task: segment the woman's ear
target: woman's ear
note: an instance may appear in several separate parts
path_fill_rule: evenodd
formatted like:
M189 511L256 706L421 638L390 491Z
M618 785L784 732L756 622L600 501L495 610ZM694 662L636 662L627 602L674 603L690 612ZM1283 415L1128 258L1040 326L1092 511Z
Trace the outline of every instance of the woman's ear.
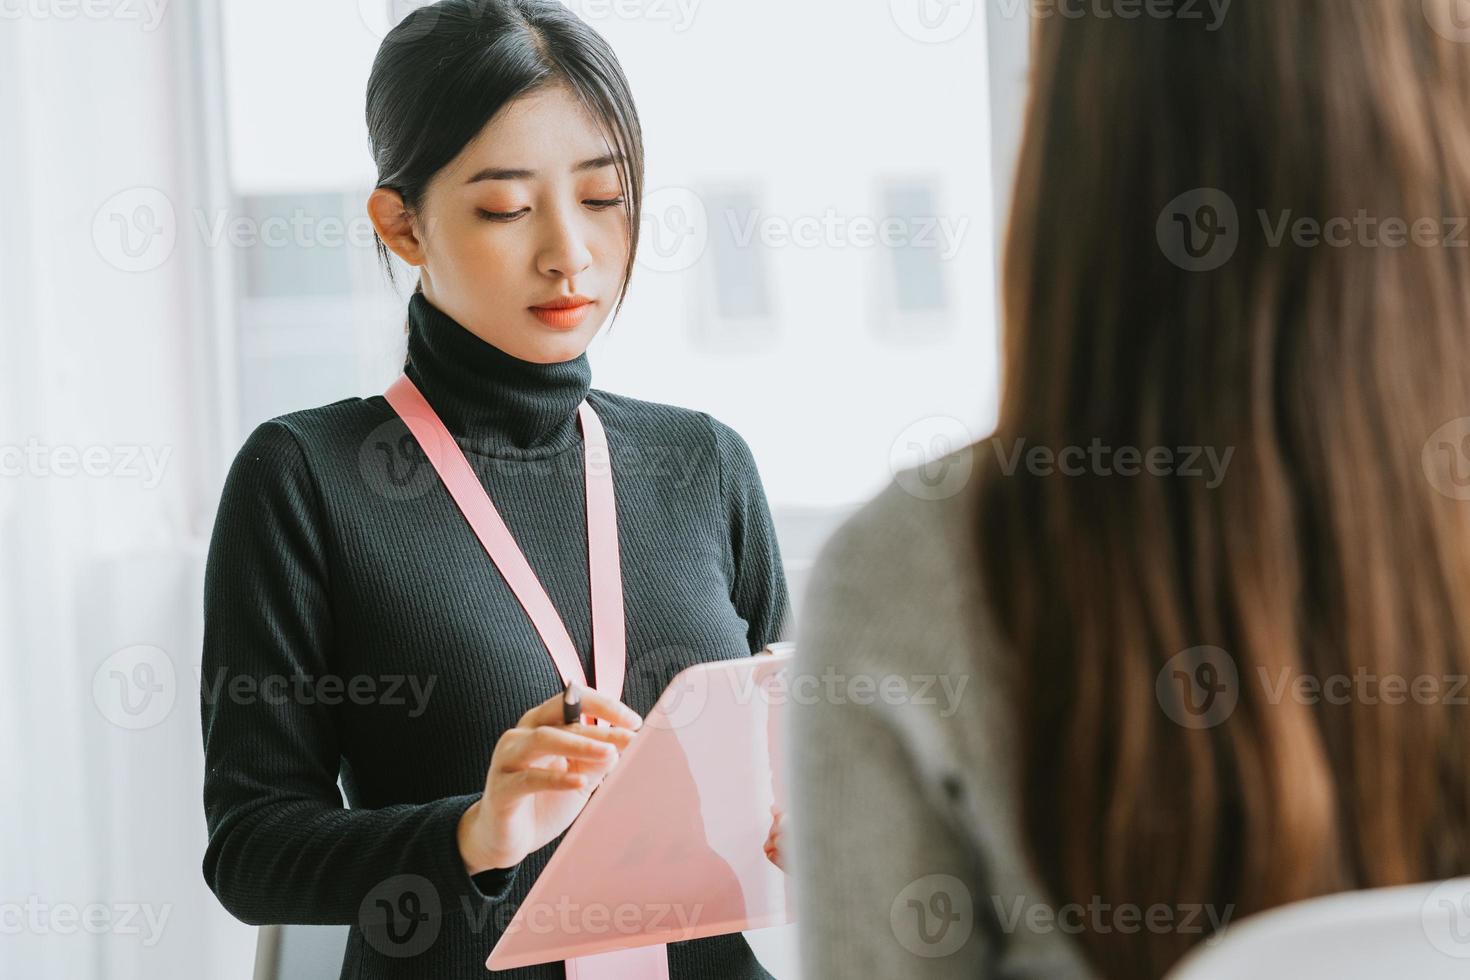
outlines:
M367 210L371 221L379 237L390 250L407 264L416 267L424 264L424 248L399 192L390 188L378 187L370 195L367 202Z

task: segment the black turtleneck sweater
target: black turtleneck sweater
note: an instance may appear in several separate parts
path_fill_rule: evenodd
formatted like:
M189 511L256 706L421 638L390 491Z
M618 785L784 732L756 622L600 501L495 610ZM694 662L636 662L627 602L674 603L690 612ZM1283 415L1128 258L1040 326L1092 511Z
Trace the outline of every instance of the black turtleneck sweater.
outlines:
M282 415L256 426L235 458L222 491L205 572L201 710L205 758L204 807L209 837L202 872L224 907L246 923L350 924L342 978L559 978L561 962L490 975L483 962L561 838L511 868L469 876L456 846L459 817L481 795L493 746L527 709L561 690L561 680L542 640L401 421L380 394ZM707 414L591 389L588 356L546 365L523 361L482 340L415 293L410 300L406 371L454 435L560 613L593 680L582 442L575 410L585 397L606 428L614 471L627 635L624 701L645 716L675 674L693 663L750 655L786 633L789 597L767 503L749 447L735 431ZM675 980L767 978L739 933L670 945L670 973Z

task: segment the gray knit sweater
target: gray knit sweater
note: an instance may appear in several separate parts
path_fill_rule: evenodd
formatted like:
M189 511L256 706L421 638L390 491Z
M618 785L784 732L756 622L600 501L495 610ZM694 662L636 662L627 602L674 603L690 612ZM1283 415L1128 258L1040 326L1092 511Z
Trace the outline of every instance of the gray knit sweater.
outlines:
M947 497L913 470L902 472L876 497L846 521L822 548L799 605L789 763L793 786L789 865L795 876L804 978L1077 978L1090 976L1071 935L1051 917L1052 908L1024 857L1017 818L1016 747L1000 672L1002 652L988 621L969 516L974 482ZM944 459L935 470L969 465L966 448Z

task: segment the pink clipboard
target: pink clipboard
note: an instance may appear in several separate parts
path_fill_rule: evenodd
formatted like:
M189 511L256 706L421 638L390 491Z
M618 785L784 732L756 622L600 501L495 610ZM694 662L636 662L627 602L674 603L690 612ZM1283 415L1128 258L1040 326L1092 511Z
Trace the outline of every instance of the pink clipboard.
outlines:
M494 971L661 943L668 943L786 924L795 912L791 881L762 850L772 825L772 804L787 810L781 756L794 643L780 642L751 657L695 665L680 672L668 685L630 746L592 795L510 921L485 963Z

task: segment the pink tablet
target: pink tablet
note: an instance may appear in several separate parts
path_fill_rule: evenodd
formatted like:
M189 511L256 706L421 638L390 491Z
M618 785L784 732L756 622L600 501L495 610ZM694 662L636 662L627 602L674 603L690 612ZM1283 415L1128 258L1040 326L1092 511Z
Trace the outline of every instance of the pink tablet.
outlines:
M794 904L787 875L771 863L762 850L771 827L773 803L787 809L779 756L794 644L782 642L753 657L695 665L677 675L645 718L643 729L593 794L511 920L486 962L488 969L501 970L659 943L669 943L789 923Z

